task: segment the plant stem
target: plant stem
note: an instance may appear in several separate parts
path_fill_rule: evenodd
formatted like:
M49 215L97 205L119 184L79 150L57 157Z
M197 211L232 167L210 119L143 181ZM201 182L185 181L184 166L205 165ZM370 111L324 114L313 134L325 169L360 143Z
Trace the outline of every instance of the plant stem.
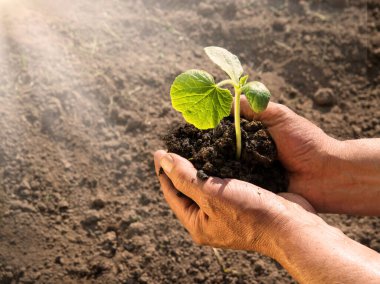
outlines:
M217 84L218 87L221 87L226 85L230 85L235 86L234 82L232 80L228 79L226 80L224 80L218 83Z
M234 87L235 95L234 117L234 118L236 137L236 159L239 160L241 156L242 145L241 136L240 115L240 96L242 91L241 90L240 86L235 84L232 80L228 79L220 82L216 84L219 88L225 85L231 85Z
M235 93L235 97L234 114L234 118L236 137L236 156L237 160L239 160L241 156L241 150L242 145L241 138L240 117L240 99L241 91L240 87L235 87L237 86L234 87Z

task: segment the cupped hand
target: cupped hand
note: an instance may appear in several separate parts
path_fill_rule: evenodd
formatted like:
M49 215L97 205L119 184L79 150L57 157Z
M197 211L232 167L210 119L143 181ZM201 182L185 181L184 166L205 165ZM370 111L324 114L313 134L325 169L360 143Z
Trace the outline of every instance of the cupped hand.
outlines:
M331 158L338 141L330 137L326 134L318 127L306 119L298 115L284 105L273 103L269 103L268 108L263 112L259 114L255 114L251 109L244 95L241 100L241 115L246 118L260 120L267 128L275 142L278 152L279 159L290 174L290 180L288 192L298 194L307 199L317 211L324 211L325 204L328 200L328 192L324 191L325 186L329 179L332 165Z
M156 152L154 157L156 170L165 198L177 217L188 231L196 243L215 247L258 251L272 257L275 253L276 245L281 237L285 235L284 231L292 229L304 219L311 215L308 211L314 211L308 202L301 197L293 194L284 194L284 198L254 185L239 180L210 177L205 181L197 178L197 171L189 161L175 154L167 153L161 150ZM159 171L162 166L164 172Z

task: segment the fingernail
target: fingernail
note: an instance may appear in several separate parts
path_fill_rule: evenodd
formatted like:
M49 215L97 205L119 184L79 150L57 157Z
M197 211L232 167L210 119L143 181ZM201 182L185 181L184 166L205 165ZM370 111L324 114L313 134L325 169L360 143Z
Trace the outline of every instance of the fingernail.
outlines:
M174 163L173 159L170 154L167 154L161 158L160 163L160 164L165 171L165 172L170 173L173 167L173 163Z

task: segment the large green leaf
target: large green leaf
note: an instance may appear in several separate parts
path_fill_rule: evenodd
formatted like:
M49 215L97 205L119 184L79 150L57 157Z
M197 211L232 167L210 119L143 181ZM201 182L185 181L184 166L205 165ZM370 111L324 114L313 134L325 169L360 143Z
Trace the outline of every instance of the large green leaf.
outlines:
M269 102L271 96L270 92L263 83L255 81L254 82L250 82L243 86L242 90L245 94L250 105L254 112L259 113L265 110L266 109Z
M233 99L229 90L217 87L212 76L206 72L201 70L189 70L176 77L171 87L170 94L173 107L178 111L182 113L186 121L192 124L199 129L207 129L216 127L222 119L230 114Z
M241 64L237 56L231 53L225 49L220 47L211 46L205 48L205 51L209 58L223 70L227 73L233 82L238 86L239 84L239 80L241 76L243 73L243 69Z

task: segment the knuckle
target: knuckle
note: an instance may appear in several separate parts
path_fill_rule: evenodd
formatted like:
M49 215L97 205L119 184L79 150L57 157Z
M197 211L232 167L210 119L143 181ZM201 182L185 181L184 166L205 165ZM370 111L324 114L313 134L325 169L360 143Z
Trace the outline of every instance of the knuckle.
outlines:
M277 113L280 114L285 115L285 114L290 112L290 109L286 106L282 104L278 104L276 105L277 109Z
M280 104L276 104L275 111L276 115L274 120L275 120L277 124L284 123L290 123L293 119L294 121L294 117L297 116L291 109L284 105Z
M211 197L216 197L220 194L221 190L221 189L225 188L228 184L227 182L226 184L226 180L219 178L215 177L211 177L204 183L201 189L202 191Z

